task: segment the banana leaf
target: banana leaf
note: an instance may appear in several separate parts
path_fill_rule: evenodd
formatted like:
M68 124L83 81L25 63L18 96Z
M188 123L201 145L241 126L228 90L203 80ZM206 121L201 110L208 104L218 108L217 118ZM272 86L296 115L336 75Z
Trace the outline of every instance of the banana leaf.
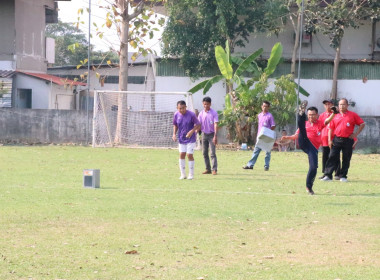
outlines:
M224 78L224 76L223 75L220 75L216 76L212 77L214 78L209 79L205 85L203 90L203 94L206 94L212 86L214 84L218 82Z
M188 91L193 94L202 89L203 89L209 80L210 79L203 81L196 85L192 88Z
M240 64L238 68L235 73L235 74L239 76L240 75L250 67L252 67L252 64L257 57L262 54L263 50L262 48L261 48L249 56L243 61ZM257 70L257 65L255 62L253 65L255 65Z
M226 80L230 80L231 79L233 74L233 70L231 65L229 62L228 56L225 51L221 46L216 46L215 49L215 57L220 71Z
M268 65L267 66L264 70L265 73L269 76L274 72L277 66L281 59L283 49L281 43L278 42L273 46L270 57L268 61Z

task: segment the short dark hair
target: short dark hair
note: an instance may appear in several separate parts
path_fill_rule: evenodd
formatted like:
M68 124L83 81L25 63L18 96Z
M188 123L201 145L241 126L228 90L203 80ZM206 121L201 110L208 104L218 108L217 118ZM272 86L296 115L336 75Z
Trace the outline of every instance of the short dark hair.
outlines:
M183 100L181 100L177 102L177 108L178 106L179 105L185 105L186 107L186 102Z
M318 113L318 109L316 107L312 106L313 107L310 107L306 110L309 111L316 111L314 112Z
M265 100L262 102L270 107L271 105L271 103L269 101Z
M342 98L338 101L345 100L347 105L350 103L348 102L347 98Z
M211 98L207 96L203 98L202 102L206 102L211 103Z

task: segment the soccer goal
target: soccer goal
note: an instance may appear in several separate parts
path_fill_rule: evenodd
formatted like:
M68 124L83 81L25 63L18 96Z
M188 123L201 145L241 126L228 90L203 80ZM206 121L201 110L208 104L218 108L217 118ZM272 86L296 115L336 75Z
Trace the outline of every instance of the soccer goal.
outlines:
M193 103L191 94L186 92L150 92L128 91L95 91L94 95L93 130L93 147L133 146L140 147L161 147L166 148L175 147L179 144L172 141L173 126L172 124L174 112L177 110L177 101L184 100L187 105L187 109L193 111Z

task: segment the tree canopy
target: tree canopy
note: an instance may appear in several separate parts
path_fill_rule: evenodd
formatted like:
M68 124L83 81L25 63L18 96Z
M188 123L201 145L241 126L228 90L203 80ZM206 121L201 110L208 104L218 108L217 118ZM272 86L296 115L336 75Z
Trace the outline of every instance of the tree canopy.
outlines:
M192 77L198 77L205 74L207 69L215 65L214 52L214 48L218 45L223 45L227 39L231 52L234 52L235 46L244 47L251 33L268 30L277 33L279 30L279 22L286 18L281 16L286 12L286 2L279 0L221 0L217 1L199 0L169 0L166 5L169 17L163 33L163 55L178 57L187 74Z
M72 24L59 21L59 22L55 24L51 24L47 25L46 30L46 36L50 37L55 39L55 66L75 65L79 65L80 61L84 61L88 56L88 42L85 34L81 30L76 28ZM113 52L93 51L94 46L91 44L91 62L96 64L100 63L106 59L116 63L118 62L118 58L117 54Z
M346 30L350 28L358 29L363 22L363 21L368 19L375 20L379 18L379 7L380 5L377 0L346 0L322 1L325 7L321 7L321 1L312 1L306 14L307 18L306 30L310 33L320 32L328 36L330 40L330 46L335 50L335 54L333 76L333 81L331 93L331 99L337 99L338 91L338 72L340 60L340 54L342 41Z

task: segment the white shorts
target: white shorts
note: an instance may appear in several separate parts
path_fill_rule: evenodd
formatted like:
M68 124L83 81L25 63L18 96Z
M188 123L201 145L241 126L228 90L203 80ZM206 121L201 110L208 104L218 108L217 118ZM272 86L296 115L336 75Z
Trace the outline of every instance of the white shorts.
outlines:
M194 154L194 150L196 146L196 142L192 143L184 144L179 144L179 152L181 153Z

